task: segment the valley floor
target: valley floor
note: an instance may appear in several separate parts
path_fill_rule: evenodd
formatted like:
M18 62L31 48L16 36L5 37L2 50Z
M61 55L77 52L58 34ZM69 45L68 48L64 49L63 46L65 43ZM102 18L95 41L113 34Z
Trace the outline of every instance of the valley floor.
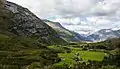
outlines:
M104 49L100 49L96 48L95 50L95 44L91 46L93 46L93 49L90 45L94 43L86 44L88 43L84 43L84 44L68 45L64 46L58 45L48 46L49 49L53 49L57 51L58 51L58 55L61 59L61 61L57 63L56 63L52 65L56 68L54 69L120 69L119 67L116 67L116 63L118 62L114 62L113 57L114 59L114 55L112 55L111 50L109 50L102 48ZM99 46L99 43L98 44Z
M14 38L6 35L0 34L0 69L120 69L120 62L119 57L120 59L120 53L119 46L120 44L119 39L111 41L111 44L110 41L101 42L95 43L72 43L64 45L52 45L48 46L34 40L34 38L23 38L19 37L12 39Z

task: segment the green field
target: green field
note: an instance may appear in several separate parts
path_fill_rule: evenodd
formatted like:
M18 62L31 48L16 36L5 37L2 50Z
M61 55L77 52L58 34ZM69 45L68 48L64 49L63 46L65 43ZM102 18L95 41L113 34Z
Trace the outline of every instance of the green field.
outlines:
M96 52L82 51L76 51L78 52L66 53L61 53L57 54L60 56L58 57L65 58L69 58L73 59L74 58L74 54L77 53L81 54L78 56L80 57L84 60L89 60L102 61L105 55L105 53L103 52Z
M104 56L108 56L102 51L98 51L100 52L94 51L84 51L80 48L73 48L75 47L71 48L70 47L71 51L70 53L64 52L65 53L60 53L57 55L61 58L62 62L61 60L60 62L55 64L55 66L62 66L62 67L66 65L70 65L68 66L73 67L75 62L74 60L75 56L76 53L80 54L78 56L78 58L83 58L81 59L87 63L88 60L95 61L102 61L104 58ZM64 50L62 47L50 46L47 48L58 49L56 50L61 49L59 50L63 49Z

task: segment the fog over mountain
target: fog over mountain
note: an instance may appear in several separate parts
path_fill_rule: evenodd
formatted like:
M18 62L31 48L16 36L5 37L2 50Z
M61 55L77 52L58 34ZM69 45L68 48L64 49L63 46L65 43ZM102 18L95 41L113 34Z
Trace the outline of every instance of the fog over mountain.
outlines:
M28 8L39 17L43 19L47 19L53 21L61 23L62 25L63 26L68 29L79 33L82 34L88 35L92 34L97 31L103 29L116 29L116 30L120 28L120 10L119 8L120 4L120 0L48 0L50 1L46 0L7 0L16 3L25 7Z

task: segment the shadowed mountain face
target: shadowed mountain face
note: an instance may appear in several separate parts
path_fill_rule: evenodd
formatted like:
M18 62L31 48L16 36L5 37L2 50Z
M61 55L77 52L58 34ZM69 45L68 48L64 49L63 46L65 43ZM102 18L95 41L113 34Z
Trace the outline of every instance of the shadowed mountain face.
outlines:
M4 2L3 4L4 0L0 0L0 8L3 8Z
M48 44L52 44L56 43L54 44L59 43L57 44L61 43L60 44L64 43L64 39L63 41L54 30L46 24L40 19L27 9L22 7L23 6L20 6L16 4L9 2L5 2L5 6L7 10L8 11L12 13L13 14L15 15L11 18L10 19L12 22L13 23L9 25L9 32L11 32L16 35L21 36L33 37L37 37L38 38L40 42Z
M7 4L4 4L4 2L0 0L0 69L30 69L39 68L43 68L46 66L52 65L52 64L57 62L61 59L57 56L57 52L55 50L49 49L47 48L47 44L64 44L65 42L65 41L61 39L55 31L50 27L38 18L32 13L29 10L22 7L16 4L9 2L5 2ZM35 65L36 67L33 66Z
M9 25L10 24L13 22L10 20L13 16L13 13L5 8L4 6L5 6L4 2L6 2L4 0L0 0L0 33L2 30L7 30ZM4 32L6 31L2 31Z
M119 38L120 36L120 30L115 30L107 29L103 29L99 31L94 33L94 34L91 35L87 37L89 39L93 41L102 41L113 38Z
M62 39L63 39L68 42L77 42L86 41L86 38L79 34L75 32L69 30L63 27L60 23L56 22L53 22L48 20L43 20L43 21L55 30L56 30L56 31Z

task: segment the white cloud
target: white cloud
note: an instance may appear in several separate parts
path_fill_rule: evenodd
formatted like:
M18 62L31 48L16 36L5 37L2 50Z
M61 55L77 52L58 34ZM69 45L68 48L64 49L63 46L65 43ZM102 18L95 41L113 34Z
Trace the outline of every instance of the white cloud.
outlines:
M47 18L49 16L54 16L52 15L59 17L74 17L79 16L90 9L91 8L96 4L97 0L48 0L50 1L46 0L9 0L7 1L11 1L21 5L28 8L32 11L38 15L43 18Z
M69 29L80 33L92 33L101 29L108 29L110 28L115 29L120 28L120 0L8 0L16 3L28 8L38 16L41 18L48 19L59 22L64 26Z

